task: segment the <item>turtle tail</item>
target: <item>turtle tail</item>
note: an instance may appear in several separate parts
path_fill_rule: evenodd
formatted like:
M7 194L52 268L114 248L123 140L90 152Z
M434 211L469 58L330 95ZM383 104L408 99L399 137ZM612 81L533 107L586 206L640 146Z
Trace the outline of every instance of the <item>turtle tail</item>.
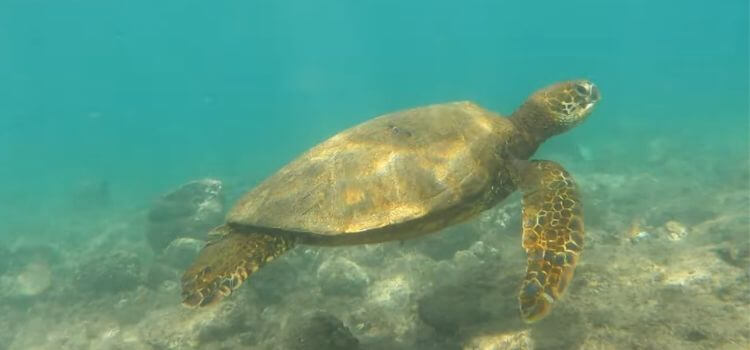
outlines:
M558 164L548 161L532 161L519 168L520 187L523 192L522 227L522 243L527 255L527 270L519 295L521 315L526 322L534 322L546 316L552 308L553 303L561 297L569 284L583 246L583 221L582 206L577 187L569 173Z
M185 306L200 307L214 304L230 294L236 289L253 273L268 262L290 249L296 244L293 237L276 234L272 235L255 231L247 232L242 232L227 224L214 228L210 234L213 238L208 242L192 265L186 270L182 277L182 301Z

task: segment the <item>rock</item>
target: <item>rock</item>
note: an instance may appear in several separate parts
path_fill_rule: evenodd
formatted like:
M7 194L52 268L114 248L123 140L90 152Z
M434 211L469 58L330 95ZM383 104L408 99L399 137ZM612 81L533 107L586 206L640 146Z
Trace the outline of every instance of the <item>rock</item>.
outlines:
M533 343L528 330L522 330L524 331L506 333L492 334L484 334L473 338L463 346L463 350L529 350L533 349Z
M40 244L36 244L32 245L22 245L14 249L10 255L8 260L9 262L9 269L17 269L22 268L32 262L43 261L52 265L60 263L62 259L61 255L57 248L48 245Z
M361 267L349 259L342 257L335 257L321 264L317 271L317 276L323 293L327 295L347 295L352 296L361 295L367 287L370 282L368 275Z
M478 236L477 229L471 225L465 224L447 228L443 230L438 234L427 236L417 240L406 241L404 245L416 247L417 251L437 261L442 260L450 260L456 252L463 249L467 249L473 243L477 240Z
M462 328L487 321L491 316L485 307L481 304L481 292L475 288L464 286L466 285L446 285L435 290L422 297L418 302L418 314L420 319L440 333L447 334L455 334Z
M368 302L376 305L380 308L392 311L402 309L407 306L411 299L413 292L411 284L408 278L403 275L396 275L380 280L375 283L368 296Z
M409 253L402 253L401 256L388 258L388 263L381 267L378 278L373 280L367 290L365 297L354 300L351 306L346 309L347 315L346 319L353 327L353 331L358 338L368 345L373 343L386 344L393 342L404 344L410 344L415 341L418 331L418 325L416 313L416 296L425 285L420 278L433 275L431 267L435 262L431 259L421 254ZM383 343L385 338L389 343ZM384 348L393 348L384 345Z
M655 237L648 231L643 219L640 217L636 217L631 220L631 223L628 229L626 234L626 238L630 240L631 243L640 243Z
M750 242L744 242L731 242L724 244L716 250L716 252L720 258L729 264L750 271Z
M40 294L49 288L52 282L52 271L50 265L46 262L42 260L28 263L15 277L16 294L27 296L31 296Z
M455 335L466 329L485 323L493 319L508 319L517 320L517 309L515 296L520 275L502 261L500 251L479 240L470 249L457 252L452 262L447 262L434 272L439 277L423 296L417 300L417 315L427 325L433 328L439 335Z
M669 220L664 225L664 229L666 232L668 238L673 241L677 241L681 240L687 236L688 232L686 227L681 223L673 220Z
M52 281L52 270L48 263L42 260L31 262L19 269L15 269L7 274L0 277L0 297L11 298L17 302L41 294L50 288Z
M274 261L265 266L251 277L247 286L257 294L260 302L268 304L273 304L283 302L286 297L301 288L306 288L309 286L301 287L305 284L298 282L299 270L286 259L282 258Z
M17 301L39 295L46 291L52 286L53 276L52 265L60 263L61 259L59 254L56 249L46 245L25 245L17 248L11 253L6 250L0 250L1 267L5 274L0 273L0 296L15 298Z
M456 266L457 270L463 273L470 271L473 271L478 268L482 265L482 260L478 257L472 252L468 250L462 250L455 253L453 260Z
M359 342L341 320L330 314L322 311L317 311L292 322L285 340L285 344L284 349L297 350L315 350L319 349L334 350L354 350L359 348Z
M147 235L148 241L154 251L158 253L164 249L174 240L178 238L189 238L204 240L208 231L212 228L222 223L224 206L223 184L219 180L211 179L204 179L190 182L167 194L158 199L148 213L148 222Z
M643 242L652 238L653 238L653 236L650 232L646 231L637 231L639 232L634 232L629 238L632 243L638 243Z
M180 279L182 272L185 270L180 270L159 262L155 262L148 267L148 271L146 272L145 285L150 288L155 290L160 289L169 289L173 288L178 291L179 287Z
M463 273L467 273L479 268L481 268L485 262L496 263L501 260L499 250L486 244L482 241L476 241L469 249L456 252L454 256L453 260L457 269Z
M204 246L206 242L191 238L177 238L170 243L164 250L159 259L162 262L177 269L184 270L193 262L198 255L200 251Z
M201 343L219 342L248 330L246 326L248 314L248 305L243 305L244 298L240 297L227 302L219 307L217 312L213 314L211 318L205 320L197 324L197 340Z
M679 255L675 254L671 258L670 264L664 267L663 276L657 280L663 285L663 290L669 292L677 292L682 294L691 295L714 293L723 287L725 282L733 280L728 276L736 276L737 272L736 268L727 264L713 251L696 248L682 250Z
M135 253L124 251L115 251L115 252L103 254L93 258L81 264L76 272L73 283L80 292L98 294L106 294L115 293L132 290L139 286L143 280L141 272L141 263L139 258Z
M91 349L122 350L127 349L158 350L148 345L136 334L131 329L122 330L118 327L112 327L104 331L91 339L88 348Z
M520 216L521 210L519 198L515 197L519 194L512 195L495 208L482 212L475 224L478 226L478 231L485 234L496 234L498 235L505 234L510 230L520 230Z
M210 307L198 308L186 308L171 302L175 299L166 299L157 307L143 313L141 319L131 331L133 336L154 349L163 350L202 349L229 349L242 348L236 342L240 340L239 336L247 332L252 332L259 336L265 334L265 323L273 323L273 319L264 320L264 324L257 324L261 316L261 311L255 307L255 302L248 300L248 294L235 292L232 297ZM273 331L279 331L277 326Z

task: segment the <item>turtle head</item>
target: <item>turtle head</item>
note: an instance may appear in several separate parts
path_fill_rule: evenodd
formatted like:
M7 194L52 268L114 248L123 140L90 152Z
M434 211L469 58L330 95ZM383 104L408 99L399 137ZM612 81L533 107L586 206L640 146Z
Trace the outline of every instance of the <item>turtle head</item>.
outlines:
M554 84L537 91L531 95L517 111L513 114L513 118L529 133L535 136L538 140L543 140L551 136L559 134L579 124L585 120L601 97L598 88L591 82L587 80L572 80Z

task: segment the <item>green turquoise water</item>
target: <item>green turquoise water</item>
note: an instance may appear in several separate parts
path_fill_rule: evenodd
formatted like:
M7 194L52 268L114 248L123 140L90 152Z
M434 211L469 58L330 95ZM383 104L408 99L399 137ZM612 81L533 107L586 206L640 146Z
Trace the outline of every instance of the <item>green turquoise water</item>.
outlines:
M448 2L392 1L267 1L210 3L198 1L125 2L5 0L0 5L0 101L3 107L0 121L1 196L38 204L41 200L82 178L107 178L114 193L128 201L140 201L167 187L191 178L209 175L262 177L303 150L340 129L393 109L468 98L507 115L532 91L553 81L578 77L590 78L600 86L604 99L594 118L566 139L583 139L594 149L597 142L619 142L624 148L640 144L644 134L693 133L684 146L693 147L731 142L724 132L732 132L736 149L747 146L748 90L748 2L733 0L712 4L701 1L626 1L614 2L590 1L514 3L489 1ZM631 133L633 124L644 130Z
M598 84L603 98L592 117L580 127L545 144L537 156L573 161L569 167L580 172L617 168L648 172L656 165L645 161L663 139L675 158L690 160L694 154L724 164L707 164L704 171L716 173L708 186L745 179L749 157L748 0L704 1L612 1L590 0L552 1L425 1L379 0L180 1L4 0L0 2L0 242L59 240L58 222L105 221L147 209L157 196L195 178L214 177L224 180L235 194L249 188L301 152L342 129L380 114L414 106L457 100L472 100L508 116L532 91L556 81L584 77ZM97 234L84 230L65 234L86 242Z

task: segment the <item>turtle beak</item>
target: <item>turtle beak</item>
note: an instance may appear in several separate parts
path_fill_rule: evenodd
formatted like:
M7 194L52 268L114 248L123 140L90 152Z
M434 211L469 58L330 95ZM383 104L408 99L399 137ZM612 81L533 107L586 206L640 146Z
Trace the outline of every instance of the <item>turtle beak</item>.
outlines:
M583 95L587 105L583 108L587 111L597 103L601 98L599 90L597 86L591 82L588 81L578 82L576 89L578 94Z
M589 103L589 107L593 106L596 103L601 99L601 96L599 90L595 84L591 83L590 84L590 88Z
M591 96L593 101L596 102L600 100L601 98L601 96L598 87L592 83L591 84Z
M587 111L597 102L601 99L601 95L598 88L591 82L587 80L582 80L577 82L573 85L573 89L578 98L583 100L581 104L585 103L582 108Z

